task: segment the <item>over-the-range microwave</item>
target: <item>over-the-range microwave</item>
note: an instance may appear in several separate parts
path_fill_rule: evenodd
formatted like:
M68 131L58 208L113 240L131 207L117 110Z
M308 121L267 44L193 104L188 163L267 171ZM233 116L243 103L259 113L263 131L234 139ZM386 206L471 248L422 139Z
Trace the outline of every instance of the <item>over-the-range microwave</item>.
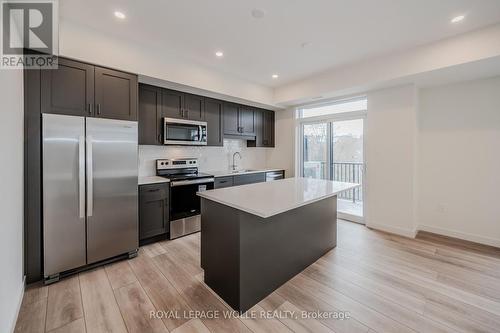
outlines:
M165 145L207 145L207 123L202 121L197 121L181 119L169 118L164 118L163 135L163 141Z

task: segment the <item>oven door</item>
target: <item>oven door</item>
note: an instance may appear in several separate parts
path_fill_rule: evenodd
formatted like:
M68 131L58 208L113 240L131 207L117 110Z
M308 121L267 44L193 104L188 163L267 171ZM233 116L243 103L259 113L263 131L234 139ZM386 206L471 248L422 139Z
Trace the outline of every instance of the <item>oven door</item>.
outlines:
M171 118L164 118L164 144L173 145L207 145L207 123L205 122Z
M214 188L214 178L206 178L204 179L200 179L180 181L172 181L170 185L170 220L172 221L200 214L200 198L195 194L200 191L209 190Z

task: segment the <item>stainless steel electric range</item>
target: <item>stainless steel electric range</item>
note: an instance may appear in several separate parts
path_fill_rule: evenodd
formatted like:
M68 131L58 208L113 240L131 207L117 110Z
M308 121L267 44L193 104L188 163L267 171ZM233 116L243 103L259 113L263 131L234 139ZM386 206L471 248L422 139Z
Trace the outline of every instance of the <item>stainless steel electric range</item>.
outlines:
M214 176L198 172L198 163L197 159L163 159L156 161L156 165L157 175L170 179L170 239L177 238L195 232L200 231L201 227L200 206L200 199L196 194L197 192L212 189L214 188Z

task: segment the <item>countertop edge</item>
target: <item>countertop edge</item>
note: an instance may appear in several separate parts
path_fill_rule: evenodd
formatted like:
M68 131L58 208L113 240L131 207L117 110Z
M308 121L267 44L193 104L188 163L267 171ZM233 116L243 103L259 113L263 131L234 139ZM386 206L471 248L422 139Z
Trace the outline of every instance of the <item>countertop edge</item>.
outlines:
M162 177L156 176L145 176L143 177L139 177L138 180L138 184L139 186L144 185L156 184L163 183L169 183L170 181L170 179Z
M245 172L217 171L211 170L213 171L200 171L207 174L215 175L214 176L214 178L227 177L242 175L260 173L272 172L277 171L285 171L285 169L281 168L274 168L270 169L262 169L249 171Z
M326 199L337 195L340 193L350 189L355 188L359 186L359 184L356 185L349 188L338 191L307 201L303 202L299 204L284 208L284 209L274 211L269 214L262 214L258 212L248 208L240 206L236 204L225 202L221 200L208 196L202 192L197 192L197 195L205 199L209 200L231 207L253 215L255 215L264 218L268 218L294 209Z

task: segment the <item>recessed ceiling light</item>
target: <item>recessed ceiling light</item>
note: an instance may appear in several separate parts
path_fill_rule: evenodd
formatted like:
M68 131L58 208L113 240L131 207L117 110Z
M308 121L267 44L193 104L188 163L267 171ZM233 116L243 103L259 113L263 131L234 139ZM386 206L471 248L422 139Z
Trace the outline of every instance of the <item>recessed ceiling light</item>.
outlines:
M255 8L257 9L253 9L251 12L252 17L257 18L255 19L260 19L264 17L265 15L265 11L261 9Z
M272 77L274 79L276 79L280 76L277 74L273 74Z
M465 15L461 15L454 17L451 21L451 23L457 23L463 21L465 17Z
M126 17L126 16L123 12L117 11L114 12L115 17L119 18L120 19L125 19Z
M222 51L218 51L214 54L218 57L223 57L224 53Z

